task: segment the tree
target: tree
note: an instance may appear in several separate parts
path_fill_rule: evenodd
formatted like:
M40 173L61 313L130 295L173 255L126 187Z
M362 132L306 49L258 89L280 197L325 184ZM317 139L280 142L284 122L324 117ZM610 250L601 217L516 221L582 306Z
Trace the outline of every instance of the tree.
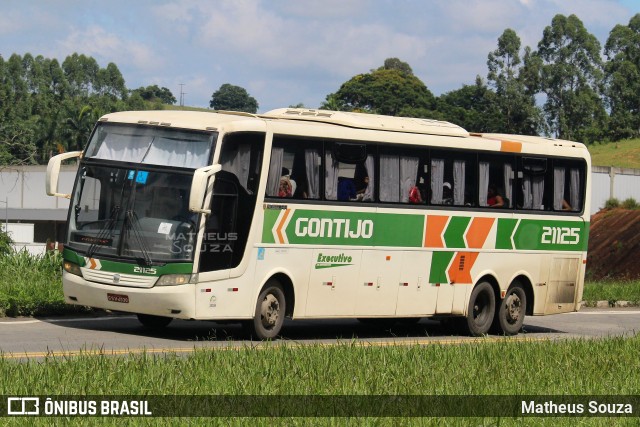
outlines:
M560 138L590 143L603 137L606 124L606 113L600 96L603 82L602 61L600 54L600 45L596 37L588 32L578 17L572 14L568 17L558 14L553 18L551 26L546 26L536 54L541 62L539 69L540 75L540 88L547 98L543 108L547 124L551 132Z
M628 26L616 25L610 33L605 45L605 54L608 60L605 65L606 97L610 112L610 135L613 139L630 138L640 136L640 14L636 14L629 22Z
M256 99L250 96L244 88L226 83L225 82L217 91L212 94L212 98L210 102L210 107L216 110L241 111L256 114L258 107L258 103Z
M154 102L160 102L164 104L172 105L176 103L177 101L173 94L168 88L164 87L161 88L156 85L151 85L153 86L141 87L132 91L132 94L137 93L143 99L147 101Z
M498 48L489 54L487 62L488 70L488 80L495 89L496 97L496 105L501 117L501 121L498 131L506 133L534 135L538 135L540 116L539 111L535 104L534 94L527 92L525 84L525 74L521 74L521 68L520 50L521 42L516 32L511 29L506 29L498 39Z
M438 100L438 111L441 118L456 124L472 132L501 132L502 121L501 116L496 99L496 94L490 89L487 86L480 76L476 76L476 81L474 85L463 85L460 89L452 91L442 95Z
M391 70L397 70L405 74L409 75L413 75L413 71L409 64L397 58L393 57L394 58L388 58L384 61L384 65L378 69Z
M422 81L412 74L407 73L407 67L389 69L382 67L365 74L356 75L342 85L336 93L328 95L326 105L329 100L346 111L359 111L378 114L396 116L405 116L416 110L431 110L435 105L435 98Z

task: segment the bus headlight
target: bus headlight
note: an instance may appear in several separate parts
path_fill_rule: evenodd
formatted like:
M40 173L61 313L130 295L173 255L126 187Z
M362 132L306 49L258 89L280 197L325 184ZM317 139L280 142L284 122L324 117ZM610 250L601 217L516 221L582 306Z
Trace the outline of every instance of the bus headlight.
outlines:
M167 274L169 275L164 275L160 277L156 283L156 286L170 286L181 285L189 283L191 278L191 274Z
M63 267L65 271L69 273L74 275L81 276L82 278L82 273L79 265L76 264L69 261L64 261L63 263Z

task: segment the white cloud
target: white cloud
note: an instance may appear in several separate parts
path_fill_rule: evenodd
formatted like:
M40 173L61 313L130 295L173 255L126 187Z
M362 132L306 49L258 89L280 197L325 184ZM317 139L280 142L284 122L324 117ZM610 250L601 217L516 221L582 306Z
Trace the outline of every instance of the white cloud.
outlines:
M64 56L76 52L91 56L109 62L113 62L120 67L123 65L131 65L139 69L154 70L163 64L161 56L150 47L139 42L127 40L114 33L110 33L100 26L93 26L82 29L72 29L66 38L62 40L58 43L58 48Z

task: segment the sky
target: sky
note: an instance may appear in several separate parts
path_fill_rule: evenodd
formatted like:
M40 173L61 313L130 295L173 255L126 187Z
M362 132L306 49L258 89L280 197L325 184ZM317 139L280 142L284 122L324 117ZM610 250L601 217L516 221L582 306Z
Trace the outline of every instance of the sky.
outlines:
M576 14L603 46L611 30L616 24L627 25L631 17L640 11L640 0L163 0L55 0L0 0L0 54L6 59L13 53L56 58L61 62L75 52L93 57L102 68L112 61L118 66L129 89L156 84L170 89L178 101L182 89L185 105L208 108L213 92L226 83L243 87L259 102L259 113L300 103L309 108L318 108L326 97L355 75L380 67L386 58L396 57L406 62L435 95L458 89L464 84L473 84L477 75L487 78L487 54L496 49L499 36L508 28L515 30L525 46L536 47L545 28L556 14Z

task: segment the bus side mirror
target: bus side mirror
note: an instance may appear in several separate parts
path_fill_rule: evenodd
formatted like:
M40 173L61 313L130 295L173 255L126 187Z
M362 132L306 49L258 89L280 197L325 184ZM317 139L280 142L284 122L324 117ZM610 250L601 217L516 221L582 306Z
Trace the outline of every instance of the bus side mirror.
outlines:
M60 168L62 161L68 159L82 156L82 151L75 151L60 154L53 157L49 160L47 168L45 186L46 184L46 193L50 196L61 197L70 199L71 195L69 194L57 193Z
M208 181L211 176L220 171L223 167L219 164L203 167L195 170L190 191L189 204L189 211L197 213L202 213L209 214L211 213L210 209L204 209L202 208L208 187Z

